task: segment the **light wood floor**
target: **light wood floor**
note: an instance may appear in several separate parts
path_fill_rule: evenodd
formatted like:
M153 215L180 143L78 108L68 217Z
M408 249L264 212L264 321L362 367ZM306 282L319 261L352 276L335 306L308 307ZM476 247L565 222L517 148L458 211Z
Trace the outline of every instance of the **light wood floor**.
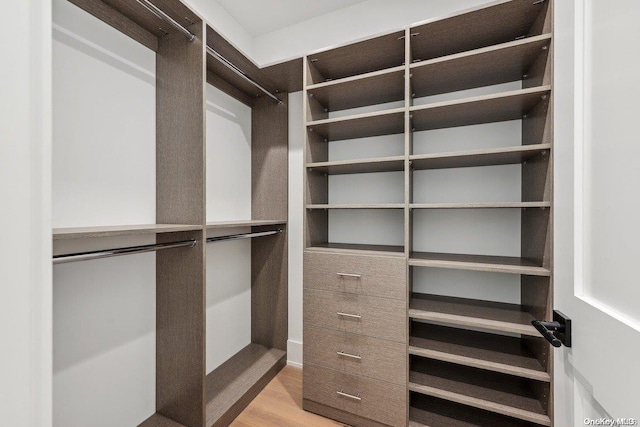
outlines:
M329 427L345 426L345 425L302 410L302 369L290 366L286 366L265 388L236 419L230 427Z

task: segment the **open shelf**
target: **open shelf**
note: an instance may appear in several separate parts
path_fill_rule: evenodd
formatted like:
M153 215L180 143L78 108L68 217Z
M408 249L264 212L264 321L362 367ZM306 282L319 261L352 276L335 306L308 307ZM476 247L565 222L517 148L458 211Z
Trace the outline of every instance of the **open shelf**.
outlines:
M453 152L433 154L423 154L410 156L411 165L414 170L441 169L499 165L518 164L543 153L548 153L551 148L550 144L536 144L502 148L486 149L467 151Z
M413 293L410 301L409 314L409 319L423 320L458 326L475 327L498 332L522 334L537 337L541 336L530 323L536 319L520 305L462 298L451 297L436 295Z
M473 10L455 14L444 18L428 21L411 27L411 33L416 35L411 38L411 52L413 61L426 60L507 42L523 37L539 35L543 30L539 17L543 18L547 8L548 1L514 0L494 5L488 7L482 6Z
M330 252L342 251L350 253L375 254L378 255L404 255L404 246L382 245L360 244L338 243L317 243L306 248L307 251Z
M518 274L538 276L550 276L550 271L531 261L526 259L515 257L476 255L424 252L412 252L409 261L409 266L442 268L467 270Z
M53 240L62 240L86 238L94 238L132 235L151 234L157 234L190 231L202 230L203 226L195 225L167 224L145 224L143 225L102 226L90 227L58 228L53 229Z
M261 345L252 343L225 362L206 377L206 426L219 425L227 425L232 421L236 414L230 419L224 419L232 413L237 403L244 400L244 404L240 410L245 407L285 364L286 352L275 348L270 349Z
M418 203L410 204L410 209L501 209L506 208L506 209L529 208L545 208L550 207L550 202L540 201L542 202L492 202L470 203Z
M550 85L518 90L451 101L439 102L415 107L411 107L412 125L414 131L420 131L463 126L520 119L528 113L543 99L547 99L551 89Z
M307 90L308 94L330 111L334 111L404 100L404 79L405 67L401 66L333 81L325 82L309 86Z
M286 225L288 221L284 220L237 220L235 221L221 221L207 222L206 228L209 230L216 229L220 229L242 227L267 226L276 225Z
M551 422L546 410L537 396L534 381L517 378L511 376L468 367L458 366L443 362L417 358L413 357L411 363L409 385L409 390L415 392L512 417L546 426L551 426Z
M405 206L404 203L386 203L384 204L311 204L305 205L307 209L331 210L338 209L404 209Z
M411 82L412 92L416 98L521 80L541 54L548 52L548 47L551 41L551 34L542 35L466 52L438 58L413 64L411 68L412 77Z
M337 175L384 172L404 171L404 156L393 156L388 157L358 160L334 161L311 163L307 163L307 170L322 173L329 175Z
M417 322L413 322L411 326L411 332L409 348L409 354L436 360L532 379L541 381L550 382L550 375L540 363L536 357L524 344L519 338L488 333L465 330Z
M396 134L404 133L404 108L397 108L389 110L371 113L367 113L344 117L319 120L306 123L309 132L314 132L331 141Z
M172 420L161 415L156 413L140 424L138 427L185 427L185 426Z
M521 427L535 427L539 426L538 424L512 418L502 415L463 405L433 397L417 393L411 393L410 400L410 416L409 427L494 427L498 426Z
M400 66L405 63L404 40L405 31L398 31L392 33L320 52L308 54L308 59L310 63L320 75L315 77L313 83L319 83L326 80L334 80L389 68Z

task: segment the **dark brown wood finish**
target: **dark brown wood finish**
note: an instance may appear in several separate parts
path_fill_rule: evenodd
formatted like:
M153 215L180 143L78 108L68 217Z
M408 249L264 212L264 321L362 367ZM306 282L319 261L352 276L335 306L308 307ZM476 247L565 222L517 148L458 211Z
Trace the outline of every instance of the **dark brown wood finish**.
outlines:
M308 55L309 60L325 80L334 80L402 65L405 59L404 46L404 31L399 31L329 50ZM315 78L313 83L320 83Z
M206 379L206 427L212 426L219 427L228 426L282 368L286 362L286 351L271 348L251 343L208 375Z
M511 41L523 36L534 36L540 34L544 28L537 28L539 32L532 31L538 17L542 13L546 13L545 1L539 2L533 2L529 0L513 0L486 7L480 7L470 11L411 27L411 32L418 35L411 38L412 61L418 61L425 60Z
M205 71L203 38L205 25L201 22L188 27L198 38L190 43L182 34L176 33L160 38L156 64L157 76L156 98L157 102L156 197L156 215L158 222L205 224L205 150L204 111ZM204 421L205 338L204 330L205 318L204 235L202 231L185 234L183 238L194 238L198 240L196 247L159 252L156 256L157 313L156 318L156 405L158 413L189 427L201 427ZM175 236L158 236L158 242L175 240Z
M519 90L497 94L481 96L460 100L441 102L411 108L413 130L420 131L471 125L520 119L527 114L542 100L547 99L550 91L550 86L532 88Z
M158 414L154 414L143 422L137 427L186 427L181 424L174 421L163 416Z

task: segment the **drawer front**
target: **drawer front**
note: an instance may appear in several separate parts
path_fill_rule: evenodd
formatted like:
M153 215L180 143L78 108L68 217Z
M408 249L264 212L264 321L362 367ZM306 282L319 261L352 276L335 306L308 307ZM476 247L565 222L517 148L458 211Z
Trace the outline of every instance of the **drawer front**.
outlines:
M304 324L317 326L362 335L405 343L406 339L407 325L406 302L401 300L378 298L355 294L306 289L304 289Z
M311 288L353 293L406 300L407 296L406 281L406 266L404 257L367 256L344 254L305 252L304 257L304 286Z
M335 370L351 374L360 375L397 384L402 386L406 386L406 344L338 331L318 328L313 326L304 326L304 364L310 363L331 368Z
M348 374L306 363L303 370L303 390L304 398L392 426L406 426L406 386L400 386L355 375Z

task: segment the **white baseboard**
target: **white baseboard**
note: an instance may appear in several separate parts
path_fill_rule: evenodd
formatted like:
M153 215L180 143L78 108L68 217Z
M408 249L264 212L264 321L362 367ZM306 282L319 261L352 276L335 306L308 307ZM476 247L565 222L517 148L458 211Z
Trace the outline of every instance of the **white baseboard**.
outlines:
M294 340L288 340L287 345L287 364L293 366L302 367L303 358L302 357L302 342L292 341Z

